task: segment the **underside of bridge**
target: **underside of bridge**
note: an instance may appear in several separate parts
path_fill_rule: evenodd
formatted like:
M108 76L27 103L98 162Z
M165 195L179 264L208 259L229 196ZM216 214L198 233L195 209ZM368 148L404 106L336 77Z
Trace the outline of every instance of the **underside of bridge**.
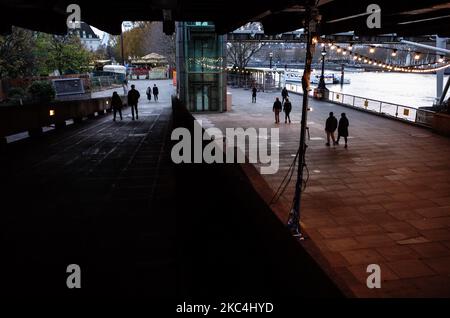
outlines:
M315 1L301 0L249 0L245 1L233 0L153 0L149 1L133 0L126 1L108 0L93 1L79 0L75 2L81 7L81 16L82 20L112 34L120 34L122 21L164 21L166 32L171 33L175 31L174 21L208 21L213 22L218 33L224 34L233 30L248 22L262 22L266 34L274 34L304 28L305 14L307 6L317 6L322 19L319 31L323 34L331 34L350 31L363 35L393 33L400 35L422 35L437 34L441 36L450 36L450 2L442 0L429 0L421 1L399 0L394 1L384 0L375 1L381 10L381 28L369 28L366 23L368 6L375 2L371 0L352 1L348 0L319 0ZM0 32L7 33L13 25L51 33L66 33L67 6L75 1L68 0L34 1L28 0L0 0Z

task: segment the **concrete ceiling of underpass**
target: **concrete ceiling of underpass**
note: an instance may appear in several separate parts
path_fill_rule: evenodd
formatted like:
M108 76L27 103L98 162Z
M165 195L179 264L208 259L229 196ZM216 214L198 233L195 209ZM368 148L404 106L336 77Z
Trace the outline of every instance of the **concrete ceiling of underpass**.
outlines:
M64 34L67 30L66 21L69 14L66 11L68 4L75 3L80 6L81 20L111 34L120 34L122 21L164 21L165 31L170 32L174 30L173 22L178 21L211 21L215 23L219 33L227 33L248 22L262 22L266 34L275 34L295 30L303 27L306 8L311 3L316 5L321 18L320 33L325 34L353 31L358 35L365 35L394 33L407 36L416 35L433 35L450 36L450 1L434 0L413 1L409 0L317 0L313 1L303 0L152 0L145 1L139 0L99 0L95 1L77 0L0 0L0 32L7 33L13 25L50 33ZM367 24L368 6L375 2L381 10L380 15L381 28L369 28Z

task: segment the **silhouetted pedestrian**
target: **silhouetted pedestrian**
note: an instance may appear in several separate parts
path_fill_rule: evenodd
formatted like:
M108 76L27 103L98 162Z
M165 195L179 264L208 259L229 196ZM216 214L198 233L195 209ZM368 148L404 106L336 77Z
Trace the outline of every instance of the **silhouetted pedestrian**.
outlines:
M335 137L334 132L335 134L336 128L337 130L338 122L332 111L329 113L329 117L326 121L325 129L327 136L327 141L326 146L330 146L330 136L332 140L334 145L336 144Z
M292 109L292 105L288 98L286 98L286 100L284 104L283 109L285 113L285 123L287 123L288 119L291 124L290 113Z
M131 85L131 89L128 93L128 104L131 108L132 114L132 120L135 120L135 112L136 114L136 119L138 119L138 101L140 97L140 93L135 89L135 85Z
M257 91L256 87L254 86L252 89L252 103L256 103Z
M276 124L280 122L279 115L279 114L282 110L282 106L281 102L280 102L278 97L277 97L273 105L273 111L275 114L275 122Z
M147 98L150 102L151 101L152 93L152 88L149 86L148 85L146 92Z
M111 104L113 111L113 121L116 121L116 112L119 112L120 118L122 120L123 120L122 113L122 108L123 106L121 97L120 97L116 91L114 91L112 97Z
M154 100L157 101L158 101L158 98L159 90L158 88L155 83L153 89Z
M282 99L282 103L284 103L286 99L287 99L289 95L287 90L286 87L284 87L281 92Z
M339 144L340 137L344 137L345 143L345 148L347 148L347 138L349 134L348 131L349 121L345 113L342 113L339 121L338 128L338 137L336 143L337 144Z

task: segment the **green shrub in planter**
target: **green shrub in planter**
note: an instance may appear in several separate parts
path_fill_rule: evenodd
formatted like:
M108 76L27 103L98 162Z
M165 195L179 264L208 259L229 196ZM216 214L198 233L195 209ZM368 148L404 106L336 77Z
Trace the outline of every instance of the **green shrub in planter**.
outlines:
M45 81L35 81L28 87L28 91L31 96L33 100L42 101L50 101L54 99L55 97L55 90L51 82Z
M23 88L19 87L13 87L15 88L11 88L8 92L8 98L13 99L24 99L27 97L27 93L26 92Z

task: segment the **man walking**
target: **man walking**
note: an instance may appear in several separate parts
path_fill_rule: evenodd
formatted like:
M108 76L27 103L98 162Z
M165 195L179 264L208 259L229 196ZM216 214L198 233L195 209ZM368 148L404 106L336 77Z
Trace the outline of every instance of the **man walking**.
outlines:
M325 129L327 136L327 141L326 146L330 146L330 136L332 140L334 146L336 143L334 134L336 130L338 125L338 122L332 111L329 114L329 118L326 120Z
M257 90L255 86L253 86L252 91L252 103L256 103Z
M283 109L285 113L285 123L287 123L288 119L291 124L290 113L292 109L292 105L288 98L286 98L286 101L284 103Z
M347 148L347 138L349 134L348 131L349 122L347 117L345 113L342 113L339 121L338 128L338 137L336 143L337 144L339 144L340 137L344 137L345 143L345 148Z
M158 98L159 90L158 88L155 83L153 89L154 100L157 101L158 101Z
M140 97L140 93L135 89L135 85L131 85L131 89L128 93L128 104L131 108L132 114L132 120L135 120L135 112L136 114L136 119L138 119L138 101Z
M282 99L282 103L284 103L286 99L287 99L289 95L287 90L286 87L284 87L281 92Z
M281 102L280 102L278 97L277 97L273 105L273 111L275 114L275 124L279 124L280 123L279 114L282 110L282 106Z

